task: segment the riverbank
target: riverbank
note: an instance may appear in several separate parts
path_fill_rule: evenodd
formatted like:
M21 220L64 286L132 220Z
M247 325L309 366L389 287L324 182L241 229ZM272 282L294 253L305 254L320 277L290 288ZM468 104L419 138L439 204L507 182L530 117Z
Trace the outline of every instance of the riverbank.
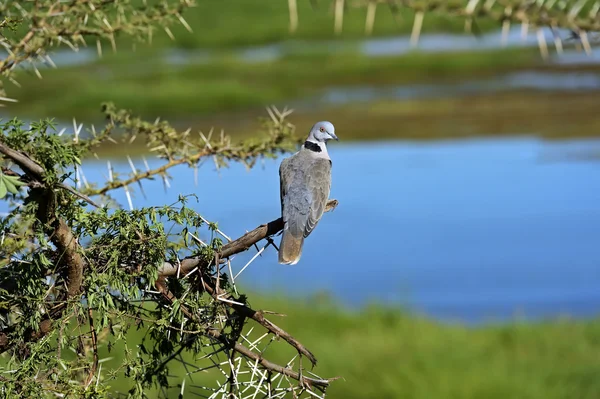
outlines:
M596 136L600 130L600 117L593 106L600 96L600 67L593 64L571 65L541 63L536 48L507 49L454 53L425 53L415 52L400 56L369 57L350 52L333 56L317 52L290 54L277 61L245 62L229 57L222 57L207 63L180 64L132 53L110 56L92 63L44 71L43 80L24 80L22 88L16 89L19 102L4 108L10 115L31 119L54 117L66 122L76 118L78 122L101 123L99 104L110 99L119 106L150 119L160 117L183 129L208 130L212 127L223 129L236 139L254 135L259 129L258 116L266 115L263 108L267 104L293 107L296 111L291 119L302 133L316 120L329 119L344 133L344 140L413 139L431 139L508 134L532 134L547 138L570 138ZM129 152L138 152L144 149L128 148Z
M600 101L600 91L572 91L523 89L486 93L466 93L435 98L428 98L396 100L388 99L369 102L357 102L335 106L310 107L297 109L289 118L296 126L298 136L303 136L316 120L328 119L335 123L336 129L344 142L360 141L411 140L421 141L455 139L459 138L533 136L549 140L566 140L600 136L600 116L595 105ZM183 130L190 128L206 132L213 128L222 129L236 141L257 135L260 130L260 124L257 116L266 116L264 109L258 107L247 111L217 113L213 115L178 119L172 124ZM141 140L127 146L108 143L98 149L98 156L116 158L150 153Z
M576 321L561 319L528 324L516 322L468 328L458 324L444 324L404 312L400 309L380 306L368 306L357 312L346 311L325 298L315 297L307 300L250 295L252 307L283 313L286 317L270 316L275 323L288 331L314 353L318 360L318 365L313 371L321 376L342 378L332 383L327 398L403 398L407 399L452 398L503 398L554 399L593 398L600 395L600 384L595 376L600 372L600 362L596 355L600 349L600 320ZM193 373L193 383L187 381L184 397L207 393L193 386L213 386L215 380L223 377L218 372L210 370L203 373ZM290 351L278 352L276 348L286 348L285 343L273 343L265 354L272 361L285 362L294 355ZM179 383L186 370L180 362L173 362L168 374L175 376L172 383ZM121 379L112 384L114 389L127 390L127 380ZM185 357L191 367L202 367L202 363ZM168 393L177 396L181 389L174 389ZM113 351L112 356L118 356L119 351ZM254 326L251 320L246 328Z
M98 117L99 104L108 100L149 118L186 119L222 112L239 111L274 103L283 104L309 98L328 88L343 85L395 85L411 83L440 83L482 78L520 69L541 67L536 49L507 49L473 52L425 54L417 52L405 55L372 58L351 52L335 55L318 52L293 54L276 61L248 63L226 55L207 63L183 64L172 63L152 53L135 53L117 54L89 64L44 71L43 80L23 79L21 88L12 88L20 102L8 106L5 110L22 117L51 117L92 121Z
M366 7L355 7L346 2L342 32L339 36L334 34L334 17L333 0L297 1L298 17L298 29L292 34L289 30L289 10L287 1L266 1L248 0L240 1L224 0L219 2L211 1L198 1L194 7L186 9L183 15L187 22L193 28L193 33L188 32L183 26L176 24L172 29L175 38L174 42L161 30L154 35L153 46L176 46L184 48L217 48L264 44L287 40L301 39L315 41L337 37L350 40L365 37ZM372 36L381 37L402 34L410 34L413 25L414 11L404 7L391 7L382 3L377 7ZM464 32L464 21L461 17L445 16L431 11L424 19L423 32ZM477 25L480 31L485 32L498 27L498 22L479 19Z

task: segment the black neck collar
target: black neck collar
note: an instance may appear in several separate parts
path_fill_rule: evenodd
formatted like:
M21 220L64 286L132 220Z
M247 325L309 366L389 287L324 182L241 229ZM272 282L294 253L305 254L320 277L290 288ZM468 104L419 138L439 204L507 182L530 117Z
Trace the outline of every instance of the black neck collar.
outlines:
M304 146L306 149L317 153L322 151L321 147L316 143L309 141L305 141Z

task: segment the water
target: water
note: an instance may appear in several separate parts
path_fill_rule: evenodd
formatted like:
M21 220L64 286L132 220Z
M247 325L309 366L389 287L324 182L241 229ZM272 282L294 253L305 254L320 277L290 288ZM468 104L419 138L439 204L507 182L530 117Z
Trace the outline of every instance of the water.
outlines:
M326 214L306 242L301 262L295 266L279 266L275 250L271 247L241 275L241 290L263 290L302 296L320 292L329 292L340 302L352 308L372 301L387 304L402 304L410 309L439 319L477 322L511 318L520 313L529 318L553 317L563 314L580 317L600 314L600 161L585 157L575 161L573 154L600 151L600 140L550 143L527 137L498 140L479 139L435 142L332 143L329 150L333 159L332 195L341 202L336 211ZM208 162L199 169L200 186L194 186L194 173L185 167L175 168L170 189L165 192L160 181L145 183L145 191L151 196L145 200L139 193L132 199L135 207L173 203L179 194L197 193L200 201L189 204L209 220L217 221L226 234L235 237L279 216L279 186L276 159L249 171L239 165L216 172ZM102 181L107 173L105 164L88 163L83 167L88 180ZM256 251L250 251L233 259L234 269L239 270ZM126 173L131 169L126 161L112 162L116 170ZM122 204L127 204L123 190L115 194ZM142 161L136 160L137 167L143 169Z
M316 107L322 104L327 105L339 105L382 100L412 100L422 98L454 97L482 93L498 92L522 89L535 90L545 90L571 92L600 91L600 74L589 72L544 73L524 70L479 80L474 80L441 84L409 84L393 86L359 86L329 87L313 98L299 100L291 103L296 110L305 106Z
M243 47L233 50L233 55L242 61L247 63L276 61L287 55L305 52L324 51L330 53L358 52L368 57L395 56L403 55L415 50L411 44L410 36L401 35L382 38L367 38L353 42L338 40L324 40L317 43L303 40L289 40L285 42L257 46ZM514 26L508 30L505 42L500 31L491 32L479 37L468 34L443 34L429 33L421 35L416 50L427 53L494 50L504 47L538 47L537 34L530 32L524 37L520 26ZM206 49L187 50L181 49L166 49L163 55L165 62L175 65L183 65L207 63L219 56L217 52ZM590 53L568 49L561 54L552 53L549 62L562 65L596 64L600 59L600 50L595 45ZM96 50L84 48L75 53L69 49L61 49L53 53L52 60L59 66L78 65L95 61L97 57ZM555 38L549 29L543 28L544 38L551 50ZM558 30L557 34L564 39L571 35L568 30ZM563 41L565 46L575 43L573 39Z

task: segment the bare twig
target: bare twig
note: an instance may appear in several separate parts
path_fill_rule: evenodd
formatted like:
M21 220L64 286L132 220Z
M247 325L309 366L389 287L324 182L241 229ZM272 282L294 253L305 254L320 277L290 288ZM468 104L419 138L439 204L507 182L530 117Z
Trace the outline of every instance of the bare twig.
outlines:
M88 386L92 383L93 379L98 367L98 354L97 339L96 332L94 326L92 309L88 306L88 317L91 335L93 355L93 362L85 385Z

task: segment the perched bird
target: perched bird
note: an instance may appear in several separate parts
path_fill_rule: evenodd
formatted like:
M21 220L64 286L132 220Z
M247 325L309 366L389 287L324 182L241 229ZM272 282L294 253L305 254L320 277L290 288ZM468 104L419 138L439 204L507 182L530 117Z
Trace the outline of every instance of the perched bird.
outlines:
M279 249L279 263L294 265L300 260L304 239L313 231L323 214L329 197L331 181L331 162L326 146L326 142L331 139L338 140L332 123L325 121L314 124L305 142L297 153L282 161L279 171L280 179L280 192L282 216L284 224L283 232Z

